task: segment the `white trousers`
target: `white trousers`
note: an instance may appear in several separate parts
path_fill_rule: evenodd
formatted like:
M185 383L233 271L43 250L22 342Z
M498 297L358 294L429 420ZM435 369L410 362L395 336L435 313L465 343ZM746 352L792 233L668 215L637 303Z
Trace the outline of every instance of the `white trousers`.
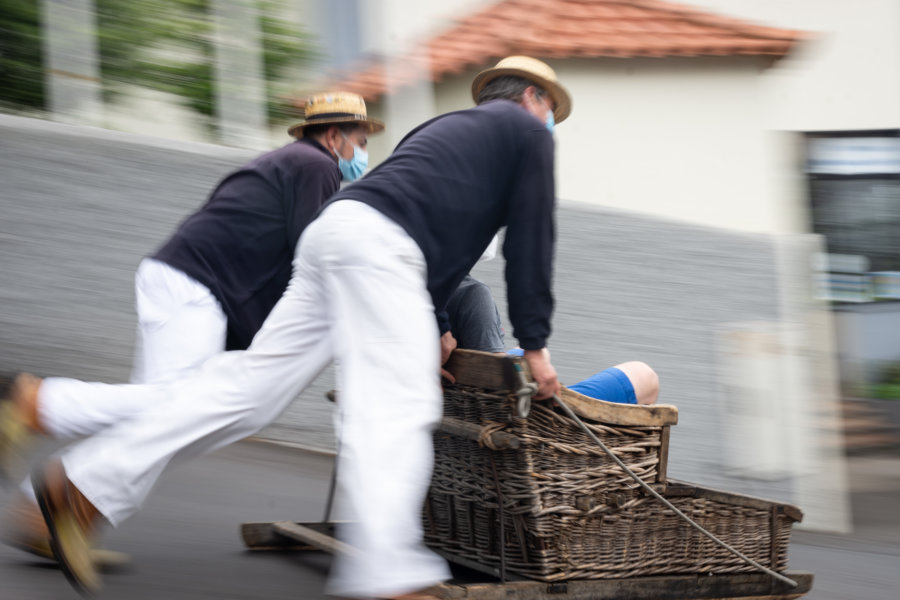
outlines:
M136 313L138 317L132 383L168 383L178 379L224 350L227 327L227 319L219 303L210 290L184 273L162 262L147 258L140 263L135 276ZM51 437L58 439L70 439L90 435L130 417L146 407L144 399L139 395L118 396L102 393L105 384L89 383L67 378L47 378L41 384L38 401L39 419ZM26 479L19 488L27 497L34 498L31 482Z
M131 383L163 384L178 380L224 349L227 326L227 319L218 301L207 288L180 271L154 259L144 259L139 266L135 278L136 309L138 317L134 362ZM90 435L131 416L145 408L140 398L112 397L96 392L105 384L89 383L67 378L46 378L40 387L38 401L40 421L52 437L64 439Z
M187 373L199 367L211 357L225 350L227 319L219 302L208 288L181 271L157 260L146 258L140 264L135 277L136 310L138 319L131 383L168 383L180 379Z
M62 457L66 472L78 489L115 525L137 511L168 462L211 451L252 434L273 421L334 357L338 362L338 383L342 428L339 473L343 502L355 524L341 529L340 537L362 551L355 557L338 557L329 580L329 594L357 597L398 595L448 579L447 564L424 547L420 515L430 478L433 456L431 433L443 412L438 372L440 359L438 333L431 301L426 288L426 265L417 244L395 223L364 204L342 200L332 205L301 235L290 285L247 351L219 354L186 379L169 386L105 386L96 393L148 404L147 410L76 445Z

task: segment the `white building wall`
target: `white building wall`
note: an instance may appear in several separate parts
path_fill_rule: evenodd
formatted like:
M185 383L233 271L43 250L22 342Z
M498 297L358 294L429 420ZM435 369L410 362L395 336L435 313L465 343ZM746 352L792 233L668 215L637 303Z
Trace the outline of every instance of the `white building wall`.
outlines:
M767 104L766 128L795 131L900 128L900 0L688 0L689 4L730 17L746 19L768 26L797 29L813 33L813 37L785 60L764 74L764 91Z
M437 33L453 25L456 20L495 2L497 0L442 0L438 2L424 2L416 0L359 0L362 20L364 30L362 47L364 51L387 54L396 49L396 45L421 39Z
M558 194L562 198L695 223L747 231L783 231L786 227L779 207L783 198L773 173L771 139L764 130L758 75L762 65L758 59L721 58L567 61L557 66L560 76L572 93L574 108L570 123L563 123L557 130Z

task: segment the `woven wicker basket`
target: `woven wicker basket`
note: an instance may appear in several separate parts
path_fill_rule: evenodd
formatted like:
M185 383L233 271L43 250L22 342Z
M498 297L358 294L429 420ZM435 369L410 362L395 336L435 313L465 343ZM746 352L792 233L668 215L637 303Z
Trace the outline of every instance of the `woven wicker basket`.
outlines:
M513 416L514 394L472 386L454 385L445 387L445 414L449 420L471 424L483 430L479 440L439 431L435 436L435 469L424 515L426 542L434 549L459 561L495 568L540 580L599 579L668 574L750 572L754 569L695 530L662 504L648 495L566 416L539 402L526 419ZM686 484L666 485L665 462L669 425L610 425L588 421L593 432L636 474L665 494L673 504L705 528L760 563L780 571L785 568L791 524L800 518L798 509L753 498L709 490ZM498 430L516 437L518 448L492 449L490 433Z

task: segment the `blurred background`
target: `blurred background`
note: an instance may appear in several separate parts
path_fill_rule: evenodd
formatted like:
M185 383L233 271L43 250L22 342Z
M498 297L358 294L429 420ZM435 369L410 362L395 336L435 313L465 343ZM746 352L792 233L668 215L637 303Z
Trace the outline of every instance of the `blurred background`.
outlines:
M853 477L863 472L893 506L900 488L878 487L900 469L900 0L697 0L676 4L654 0L444 0L438 3L397 0L0 0L0 368L115 382L128 380L134 335L133 273L141 257L155 249L229 171L260 152L288 142L287 127L301 118L305 94L322 89L345 89L365 95L371 115L386 121L386 134L370 139L370 166L383 159L408 130L433 115L473 105L468 88L474 75L508 54L527 54L549 62L573 96L573 116L555 129L559 205L553 359L565 384L625 360L644 360L661 375L661 402L679 406L680 420L672 435L669 475L676 478L793 503L805 510L803 529L849 535L860 503ZM334 449L330 409L322 394L334 381L327 372L262 438L327 451ZM478 266L474 274L490 285L506 319L502 258Z

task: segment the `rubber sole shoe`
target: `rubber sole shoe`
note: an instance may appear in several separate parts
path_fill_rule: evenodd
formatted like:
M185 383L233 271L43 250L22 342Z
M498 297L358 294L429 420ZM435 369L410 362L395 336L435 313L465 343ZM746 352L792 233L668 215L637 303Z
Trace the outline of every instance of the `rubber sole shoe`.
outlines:
M13 377L0 377L0 483L8 486L14 484L23 473L29 448L36 434L29 425L16 399L17 396L31 386L39 386L40 379L27 374L20 374Z
M32 481L40 509L50 534L50 545L54 556L67 579L75 590L85 596L91 596L101 590L102 586L100 574L91 556L92 546L91 542L92 534L79 520L72 502L73 487L67 479L62 465L57 461L52 461L35 470L32 476Z
M44 559L56 561L50 542L50 535L42 514L38 506L20 493L17 493L5 509L0 526L0 543ZM94 547L90 552L91 558L99 572L110 573L125 570L132 564L131 558L128 554Z

